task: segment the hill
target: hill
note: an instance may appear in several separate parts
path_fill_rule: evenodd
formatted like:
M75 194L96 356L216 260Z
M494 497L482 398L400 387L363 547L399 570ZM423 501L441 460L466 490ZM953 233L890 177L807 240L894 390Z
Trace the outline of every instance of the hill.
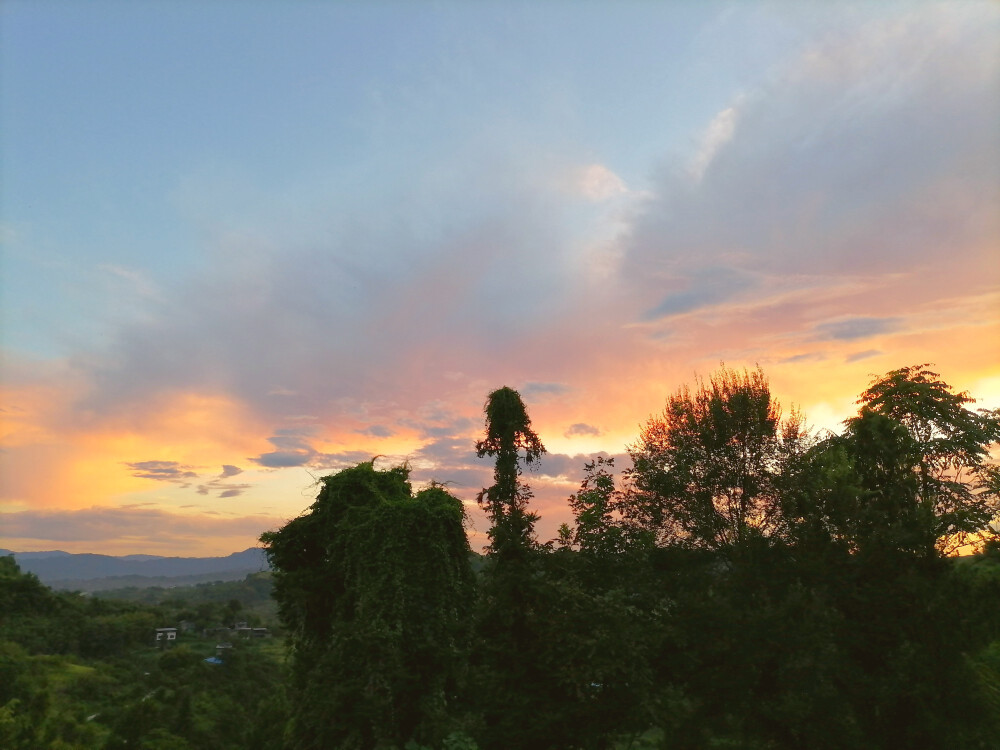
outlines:
M18 553L0 550L0 554L12 554L22 571L33 573L46 585L61 590L97 591L119 588L155 586L168 587L220 580L225 581L239 580L250 574L269 569L264 552L258 548L249 549L223 557L191 558L144 555L112 556L96 554L74 554L61 551Z

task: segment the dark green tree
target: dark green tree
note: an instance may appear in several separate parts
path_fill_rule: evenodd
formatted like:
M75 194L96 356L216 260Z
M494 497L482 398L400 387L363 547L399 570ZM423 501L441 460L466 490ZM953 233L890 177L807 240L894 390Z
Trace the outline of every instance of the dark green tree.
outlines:
M879 379L861 396L859 415L847 421L843 434L828 438L795 458L782 478L782 506L795 565L789 570L822 605L829 636L826 647L836 654L839 667L830 673L845 704L840 711L870 747L987 747L991 731L984 696L968 659L987 645L992 633L977 623L988 618L968 614L983 610L969 580L953 575L951 562L941 557L961 545L990 536L996 497L989 487L991 466L987 454L996 434L996 414L968 411L969 396L955 393L934 374L919 366L896 370Z
M626 496L625 492L616 485L614 473L614 458L599 456L584 465L585 475L578 492L570 496L568 501L575 520L573 529L566 525L560 531L560 542L565 546L572 546L586 557L609 560L648 541L649 535L636 528L621 515Z
M625 494L616 481L613 458L599 456L584 465L585 475L578 491L567 500L574 517L574 526L562 525L558 547L546 556L545 576L549 583L548 650L547 670L559 681L565 746L596 749L620 746L646 731L657 716L651 699L654 648L659 636L656 606L661 600L659 587L649 574L649 536L633 528L620 516L620 505Z
M782 511L788 539L802 553L825 554L836 548L843 552L855 553L880 549L934 554L933 520L916 499L917 479L914 471L918 458L916 445L902 425L864 408L860 417L848 421L844 434L829 437L790 462L779 482Z
M485 406L485 437L475 445L478 457L494 457L494 484L480 493L479 500L491 523L486 562L482 571L477 626L480 641L475 650L480 714L485 725L478 738L481 746L489 748L552 748L559 718L545 708L558 704L561 695L544 663L551 644L544 641L546 608L552 601L551 590L542 572L543 547L535 540L534 525L538 516L527 508L532 490L521 480L522 466L534 464L546 450L534 430L519 392L506 386L490 393Z
M627 590L611 580L626 569L613 560L623 547L614 532L612 479L603 460L590 467L587 481L573 501L579 529L577 543L586 553L537 543L534 533L535 514L527 507L531 489L521 481L522 466L535 463L545 451L541 441L532 429L524 402L515 390L505 387L491 393L486 405L486 438L476 444L478 455L495 457L494 484L480 494L480 501L492 523L487 558L482 577L478 629L481 643L475 648L482 727L478 738L481 748L610 748L615 737L641 726L638 695L645 686L645 654L639 645L645 624Z
M916 476L915 499L933 519L933 532L939 549L944 555L966 547L981 549L984 542L998 538L1000 515L1000 485L997 481L997 468L990 455L991 448L1000 442L1000 410L972 410L966 407L976 401L965 392L957 393L935 373L923 364L894 370L874 380L858 401L862 406L860 415L848 423L849 431L870 414L880 415L904 427L913 443L915 459L912 469Z
M1000 438L1000 413L983 410L973 412L964 406L975 401L965 393L957 394L924 365L897 369L878 379L861 395L858 415L846 421L844 433L818 443L790 461L781 490L783 514L796 542L833 540L853 550L874 545L931 555L981 549L986 541L998 539L1000 497L999 469L989 454Z
M491 523L489 552L500 561L520 557L534 544L534 524L538 516L527 508L531 495L530 488L520 480L523 464L530 465L538 461L545 449L537 434L531 429L531 421L520 395L516 390L505 386L490 393L484 409L486 417L486 436L476 444L477 457L495 457L494 484L481 492L478 498Z
M287 747L298 749L357 749L401 747L409 741L436 746L452 727L468 649L468 624L474 588L461 502L436 484L413 495L405 465L378 471L371 461L323 478L320 493L308 512L262 538L274 572L274 593L292 650L292 717L286 733Z

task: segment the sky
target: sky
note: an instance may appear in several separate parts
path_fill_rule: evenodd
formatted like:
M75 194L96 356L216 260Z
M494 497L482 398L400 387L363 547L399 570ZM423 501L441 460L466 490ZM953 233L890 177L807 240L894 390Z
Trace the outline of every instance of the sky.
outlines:
M474 499L491 480L491 464L474 455L488 392L505 384L519 390L548 453L529 481L541 540L554 538L587 461L597 454L621 456L672 392L721 366L763 368L786 412L796 406L816 430L837 430L874 376L923 362L988 408L1000 407L1000 9L995 2L293 2L3 0L0 17L0 548L206 557L243 550L311 505L319 477L377 455L380 467L408 461L415 486L441 480L467 505L472 547L482 546L488 526Z

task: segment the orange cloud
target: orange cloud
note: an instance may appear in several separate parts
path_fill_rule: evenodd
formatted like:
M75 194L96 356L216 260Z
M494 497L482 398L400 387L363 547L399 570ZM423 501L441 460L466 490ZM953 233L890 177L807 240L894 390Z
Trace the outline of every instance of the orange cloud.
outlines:
M63 425L67 415L57 388L28 388L13 393L14 419L5 420L3 471L0 480L0 501L9 507L52 508L77 508L100 504L151 488L152 482L128 464L151 461L173 461L193 467L195 473L219 473L221 465L238 463L256 447L253 435L260 434L256 424L234 400L219 396L180 393L132 419L103 422L92 418L81 424Z

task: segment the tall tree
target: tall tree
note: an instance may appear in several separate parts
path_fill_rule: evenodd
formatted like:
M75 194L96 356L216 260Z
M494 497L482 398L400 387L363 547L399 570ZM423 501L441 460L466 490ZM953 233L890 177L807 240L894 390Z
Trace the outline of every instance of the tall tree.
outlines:
M894 370L875 380L860 397L861 413L847 424L849 432L857 433L860 423L873 413L902 425L909 434L915 452L916 498L934 520L933 532L940 551L947 554L968 545L980 550L985 541L998 538L1000 518L1000 485L996 464L991 460L990 451L1000 440L1000 410L972 410L966 407L976 401L965 392L957 393L924 363Z
M584 465L584 478L578 491L567 499L576 523L561 526L559 545L546 559L553 603L549 619L550 670L563 684L565 726L574 728L566 732L566 739L575 738L574 748L615 748L631 735L643 734L653 722L660 703L651 697L656 645L660 641L662 618L654 614L663 594L662 582L650 575L648 534L633 528L619 513L625 493L615 482L613 458L598 456Z
M506 386L490 393L485 406L485 437L476 444L477 455L495 457L494 484L480 493L479 500L491 522L487 559L482 574L477 624L480 640L476 652L479 680L478 694L485 728L478 739L485 748L549 748L556 742L557 718L544 707L553 705L552 673L543 666L549 645L545 640L545 611L551 600L551 592L542 575L541 547L534 538L534 524L538 516L527 508L532 490L521 480L522 466L536 463L546 450L534 430L519 392Z
M544 445L531 427L531 422L521 396L516 390L506 386L491 392L484 408L486 419L486 436L476 444L477 457L495 457L494 484L480 493L479 501L491 521L489 535L491 540L490 551L501 559L517 556L533 544L533 530L537 516L526 508L531 495L530 488L521 481L522 464L531 465L545 453Z
M828 554L836 549L849 553L890 549L914 553L934 553L934 518L917 499L918 484L915 470L920 455L916 445L902 424L863 408L860 417L849 420L844 434L831 436L813 446L790 463L780 481L782 516L788 531L788 539L802 553Z
M286 734L288 747L303 750L341 748L355 750L402 745L409 741L436 745L448 731L467 653L467 624L474 590L461 502L436 484L413 495L405 466L378 471L370 461L323 478L321 491L308 513L261 537L275 573L274 595L292 647L293 694L291 723Z
M787 454L799 450L804 440L801 418L795 413L782 422L780 405L772 398L766 376L759 370L739 372L722 367L707 383L699 380L694 391L685 386L669 397L663 414L651 418L642 429L638 443L628 447L634 466L630 474L635 490L627 508L631 518L657 534L660 543L673 543L716 550L739 549L755 538L771 536L781 528L780 509L774 481Z
M989 484L996 471L989 459L990 446L997 440L997 413L966 409L972 398L956 393L925 365L897 369L875 380L859 399L859 414L846 422L843 434L826 439L801 456L782 480L783 511L794 546L794 575L808 585L812 599L832 608L828 623L841 672L833 672L850 707L844 711L872 747L989 747L990 728L977 678L970 668L969 656L988 643L989 631L970 627L968 615L980 602L943 556L965 544L996 536L996 487Z

